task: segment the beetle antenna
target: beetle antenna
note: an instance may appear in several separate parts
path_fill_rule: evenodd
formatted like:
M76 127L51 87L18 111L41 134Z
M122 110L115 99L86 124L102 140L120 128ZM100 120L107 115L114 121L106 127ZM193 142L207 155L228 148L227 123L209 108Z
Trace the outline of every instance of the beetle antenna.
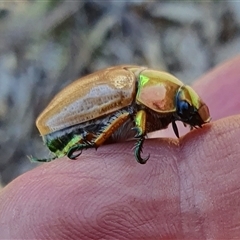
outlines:
M172 125L173 129L174 132L177 137L178 138L179 138L179 134L177 126L175 121L172 121Z

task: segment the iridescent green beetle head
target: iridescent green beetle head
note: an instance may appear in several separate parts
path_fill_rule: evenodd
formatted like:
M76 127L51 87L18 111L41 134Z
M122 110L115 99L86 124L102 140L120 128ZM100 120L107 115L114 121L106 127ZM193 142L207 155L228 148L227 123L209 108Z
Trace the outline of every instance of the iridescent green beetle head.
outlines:
M176 118L184 123L189 125L193 127L200 127L204 124L209 122L210 121L210 117L209 110L207 106L200 98L196 92L190 87L185 85L180 87L176 95L176 114L177 114Z

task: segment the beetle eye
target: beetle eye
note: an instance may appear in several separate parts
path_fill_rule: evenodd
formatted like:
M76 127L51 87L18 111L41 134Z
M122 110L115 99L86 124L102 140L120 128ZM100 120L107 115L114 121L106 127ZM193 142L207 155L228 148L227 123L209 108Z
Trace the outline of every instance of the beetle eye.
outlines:
M187 102L183 100L181 101L179 101L177 105L177 112L180 117L184 119L189 119L194 113L194 108Z

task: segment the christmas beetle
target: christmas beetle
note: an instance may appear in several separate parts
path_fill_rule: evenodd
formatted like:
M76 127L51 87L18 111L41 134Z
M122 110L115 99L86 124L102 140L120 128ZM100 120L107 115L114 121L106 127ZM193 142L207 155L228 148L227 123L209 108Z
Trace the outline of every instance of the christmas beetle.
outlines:
M171 123L176 136L179 137L176 121L180 121L192 128L197 128L210 121L210 114L207 106L190 86L185 85L175 77L168 73L154 70L144 67L128 65L122 65L107 68L96 72L81 78L70 84L57 94L36 120L36 124L45 144L54 155L52 158L40 159L32 158L33 161L44 162L48 162L56 158L67 156L71 159L76 159L81 153L83 149L96 148L107 142L121 141L135 137L136 143L134 150L136 160L143 165L150 157L143 158L141 155L143 144L147 133L166 128Z

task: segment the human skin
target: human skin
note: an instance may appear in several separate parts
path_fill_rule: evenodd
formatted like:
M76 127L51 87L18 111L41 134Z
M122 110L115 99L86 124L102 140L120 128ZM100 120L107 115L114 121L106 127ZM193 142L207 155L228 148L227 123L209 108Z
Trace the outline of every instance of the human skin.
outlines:
M238 239L240 235L240 114L240 96L239 92L240 76L240 55L219 66L195 83L194 87L209 107L213 121L201 129L193 130L179 139L168 138L146 139L144 146L143 155L152 154L149 160L144 166L135 161L132 149L134 141L103 146L96 150L85 150L76 162L65 158L46 163L20 176L5 187L0 193L0 239L135 239ZM172 136L172 129L165 131L165 135ZM163 134L161 130L155 137Z

